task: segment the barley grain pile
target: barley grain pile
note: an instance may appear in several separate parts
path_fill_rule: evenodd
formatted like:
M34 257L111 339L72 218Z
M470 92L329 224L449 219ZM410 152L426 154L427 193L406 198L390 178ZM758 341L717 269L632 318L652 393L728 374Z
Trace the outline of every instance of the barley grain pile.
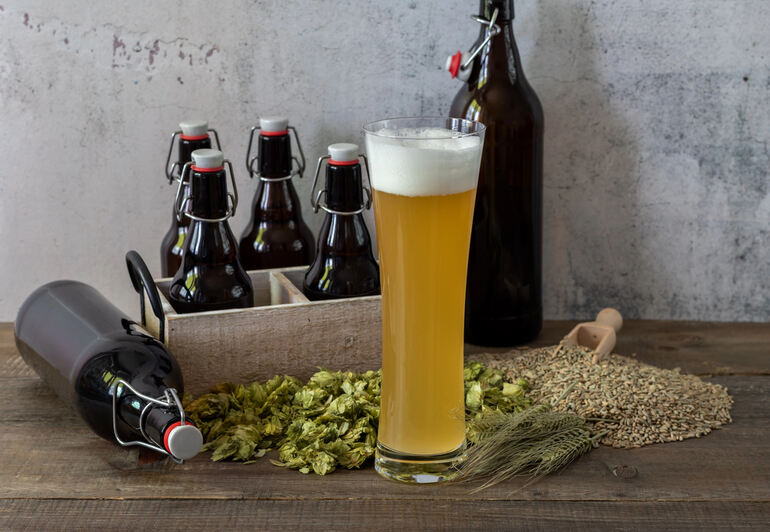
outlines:
M676 441L701 436L731 421L730 410L733 401L726 387L706 382L696 376L682 374L677 370L660 369L614 353L610 358L596 364L592 362L593 351L582 347L552 346L525 351L511 359L492 361L489 365L503 370L510 381L522 377L530 382L529 396L537 402L551 403L572 386L564 399L554 406L554 410L573 412L591 420L603 419L594 423L596 429L610 431L599 441L606 445L621 448L631 448L656 443Z

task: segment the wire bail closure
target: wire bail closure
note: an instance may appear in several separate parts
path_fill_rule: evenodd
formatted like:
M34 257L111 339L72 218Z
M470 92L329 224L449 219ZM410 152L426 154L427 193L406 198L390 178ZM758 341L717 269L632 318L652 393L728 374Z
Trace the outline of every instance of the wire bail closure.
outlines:
M317 165L311 189L311 204L316 214L321 208L328 213L338 215L347 216L360 214L365 210L370 209L372 204L372 194L371 187L362 186L367 195L367 199L365 205L354 211L339 211L329 208L325 203L321 203L321 199L327 192L325 188L320 190L316 195L315 191L323 162L330 159L330 155L325 155L318 159ZM368 160L365 154L358 154L359 158L363 159L367 174L367 178L371 184Z
M192 196L189 187L185 187L186 178L189 174L193 163L189 162L185 163L179 180L174 205L177 221L181 221L183 215L193 220L208 222L222 222L235 215L238 202L238 193L232 165L230 161L225 159L222 164L228 168L232 185L233 193L228 192L229 204L227 212L224 216L217 218L204 218L196 216L184 209L185 205ZM187 180L189 183L189 176Z
M125 447L134 446L141 446L159 452L168 456L175 462L180 464L184 461L175 457L164 448L157 444L147 443L153 441L144 430L144 419L152 406L156 405L168 408L177 408L180 416L181 425L185 426L185 413L181 402L174 388L165 388L164 395L158 398L153 398L139 392L127 382L119 377L116 381L112 391L112 419L114 436L116 440L120 445ZM139 428L142 435L147 441L123 441L119 436L117 428L117 398L123 388L127 388L131 393L146 401L147 403L142 410L139 417Z
M177 161L170 165L171 156L173 151L174 143L177 136L182 134L182 130L177 130L172 133L165 166L165 173L170 185L175 180L179 181L181 178L181 171L179 175L175 175L175 171L179 171L180 165ZM218 150L222 151L221 145L217 131L212 128L207 130L209 133L213 133L217 146Z
M488 26L488 32L486 37L478 47L469 52L467 57L460 67L461 71L467 69L475 58L490 41L501 32L500 26L495 23L498 16L499 8L495 8L490 19L486 19L481 16L471 15L471 18L475 21L484 25Z
M261 181L272 182L288 180L297 175L302 178L306 165L306 161L296 129L292 126L287 127L293 134L300 157L300 159L293 155L292 158L292 167L296 162L297 168L292 170L289 175L277 178L267 178L261 175L254 167L259 160L258 156L251 157L254 136L256 131L261 130L261 126L255 126L251 128L246 157L246 167L249 174L250 178L259 177Z

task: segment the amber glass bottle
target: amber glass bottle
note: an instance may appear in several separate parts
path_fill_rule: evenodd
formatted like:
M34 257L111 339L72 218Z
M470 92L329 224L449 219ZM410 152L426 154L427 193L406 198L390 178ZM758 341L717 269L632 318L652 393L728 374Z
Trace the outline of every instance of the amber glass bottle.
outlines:
M247 153L247 166L251 176L260 179L254 199L251 218L240 240L240 254L243 265L249 270L276 268L309 264L314 255L313 234L302 219L300 202L292 181L294 173L301 175L305 163L299 163L299 170L295 172L292 168L293 161L289 131L288 119L279 117L265 117L260 120L260 127L252 129L252 141L255 130L259 130L257 157L250 160Z
M476 45L480 46L492 31L490 39L461 78L468 78L452 103L449 115L483 122L487 129L476 199L469 258L466 304L465 340L478 345L503 346L526 342L537 336L542 325L541 265L542 243L542 164L544 121L540 101L525 77L513 33L513 0L480 0L481 16L489 20L497 9L496 24L501 31L484 24Z
M166 453L179 460L191 458L200 450L203 442L201 433L188 422L182 422L183 408L179 399L183 393L183 378L177 362L163 345L126 316L92 287L76 281L55 281L42 286L29 296L20 309L15 324L16 345L22 357L58 395L63 402L75 409L93 431L105 439L125 445L140 445ZM158 403L153 399L164 398Z
M233 178L234 196L228 194L222 151L206 149L192 152L193 162L185 167L183 178L189 172L190 191L189 210L182 212L179 202L180 213L192 219L185 243L181 266L175 275L169 288L169 301L177 312L182 313L241 308L253 306L253 291L250 279L240 262L236 241L227 221L234 214L237 203L237 194Z
M364 201L362 176L358 146L354 144L338 143L330 146L327 159L325 187L319 194L319 199L310 197L315 209L321 208L327 213L318 237L317 253L304 278L303 291L310 300L317 300L376 295L380 293L379 268L372 251L371 238L361 213L371 206L371 192L366 188L368 201ZM314 182L313 190L322 166L320 160Z
M172 145L169 150L169 163L174 140L178 136L177 146L178 154L177 161L172 168L166 168L170 183L179 178L181 170L187 162L191 161L191 155L193 151L212 147L209 135L208 122L200 120L181 121L180 126L181 133L177 132L172 137ZM178 220L174 209L170 227L163 239L161 245L161 272L163 277L169 277L174 275L181 264L181 257L185 239L190 223L190 219L184 216ZM189 197L189 183L183 183L183 193L184 203Z

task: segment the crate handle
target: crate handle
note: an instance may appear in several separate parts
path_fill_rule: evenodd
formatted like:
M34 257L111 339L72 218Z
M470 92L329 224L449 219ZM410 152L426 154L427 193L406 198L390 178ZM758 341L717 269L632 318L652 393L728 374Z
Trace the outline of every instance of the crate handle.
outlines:
M130 279L135 290L140 296L140 309L142 326L146 326L145 312L145 304L142 294L143 288L147 295L153 312L159 321L159 338L162 343L165 343L165 316L159 296L157 287L144 261L137 251L131 250L126 255L126 262Z

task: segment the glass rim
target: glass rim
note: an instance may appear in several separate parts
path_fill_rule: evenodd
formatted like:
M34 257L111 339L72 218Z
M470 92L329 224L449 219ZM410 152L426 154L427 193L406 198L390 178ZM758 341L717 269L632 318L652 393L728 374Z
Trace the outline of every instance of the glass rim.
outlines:
M474 136L478 136L485 131L486 127L482 122L462 118L445 116L403 116L383 119L373 121L363 124L362 129L365 134L383 138L393 139L418 140L427 140L456 139ZM433 120L440 121L438 120L448 121L453 120L474 125L475 131L467 132L450 130L458 134L451 137L397 136L385 134L380 134L378 130L374 130L373 126L387 122L404 121L410 120L416 121L421 120L429 121Z

